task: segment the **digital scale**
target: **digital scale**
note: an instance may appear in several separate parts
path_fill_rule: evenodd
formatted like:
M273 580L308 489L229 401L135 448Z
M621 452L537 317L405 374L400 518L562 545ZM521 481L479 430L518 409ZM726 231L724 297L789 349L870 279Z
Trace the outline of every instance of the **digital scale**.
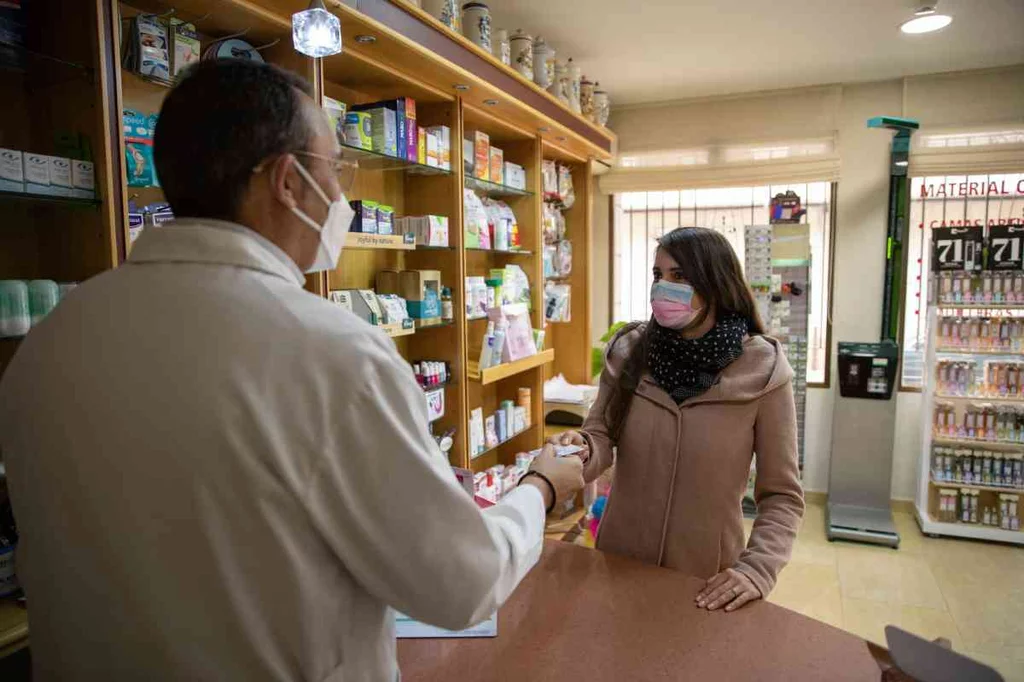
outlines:
M911 133L920 126L917 121L893 117L878 117L868 120L868 126L894 130L890 158L890 177L884 291L880 343L838 342L838 376L839 392L834 403L826 523L826 535L830 541L840 539L897 547L900 540L893 521L890 504L892 464L896 409L893 391L899 366L900 350L897 342L905 277L903 245L907 237L909 199L907 174Z

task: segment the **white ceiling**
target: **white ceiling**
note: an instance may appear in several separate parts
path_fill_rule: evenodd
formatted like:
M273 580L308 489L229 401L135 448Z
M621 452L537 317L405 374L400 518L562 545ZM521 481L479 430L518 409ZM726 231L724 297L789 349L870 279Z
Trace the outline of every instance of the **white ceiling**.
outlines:
M907 37L897 29L924 0L506 0L491 0L494 27L542 35L557 51L558 59L573 56L588 77L600 81L616 105L844 82L881 80L909 75L1001 66L1024 63L1024 0L940 0L939 10L955 17L952 25L937 33Z

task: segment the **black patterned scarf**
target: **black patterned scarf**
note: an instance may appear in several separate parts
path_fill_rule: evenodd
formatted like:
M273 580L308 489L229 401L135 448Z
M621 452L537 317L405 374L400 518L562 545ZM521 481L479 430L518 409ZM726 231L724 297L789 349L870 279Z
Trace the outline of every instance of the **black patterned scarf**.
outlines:
M678 331L662 327L653 320L649 323L654 325L648 356L649 369L657 384L679 404L688 398L703 394L714 384L718 374L741 355L743 340L748 331L748 321L740 315L729 315L717 321L714 327L701 337L693 339L684 339Z

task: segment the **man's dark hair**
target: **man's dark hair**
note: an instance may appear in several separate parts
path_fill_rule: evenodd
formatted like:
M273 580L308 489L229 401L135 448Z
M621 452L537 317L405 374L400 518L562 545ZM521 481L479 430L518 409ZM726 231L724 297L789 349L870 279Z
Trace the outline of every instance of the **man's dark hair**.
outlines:
M240 59L203 60L189 69L163 103L155 130L154 157L158 177L173 211L178 217L202 217L230 220L236 219L242 195L256 166L269 157L307 148L311 133L299 92L313 96L311 86L300 77L274 66Z

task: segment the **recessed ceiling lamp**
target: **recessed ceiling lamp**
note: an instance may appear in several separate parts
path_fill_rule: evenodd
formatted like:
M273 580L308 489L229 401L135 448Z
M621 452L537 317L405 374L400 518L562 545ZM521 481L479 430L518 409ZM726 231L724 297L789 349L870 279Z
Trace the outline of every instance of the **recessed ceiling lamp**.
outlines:
M464 92L469 90L470 86L469 85L461 84L456 84L453 86L456 91Z
M936 13L935 6L924 6L917 10L913 18L906 21L900 26L900 30L904 33L909 34L919 34L932 32L940 30L948 26L952 21L952 17L948 15Z
M293 31L293 45L298 52L316 58L342 53L342 39L339 19L326 10L323 0L312 0L306 10L295 13L292 17Z
M374 44L377 40L376 36L364 34L360 34L355 37L356 42L360 44Z
M499 104L499 100L495 99L485 99L483 103L487 106L492 106L490 107L496 106Z

